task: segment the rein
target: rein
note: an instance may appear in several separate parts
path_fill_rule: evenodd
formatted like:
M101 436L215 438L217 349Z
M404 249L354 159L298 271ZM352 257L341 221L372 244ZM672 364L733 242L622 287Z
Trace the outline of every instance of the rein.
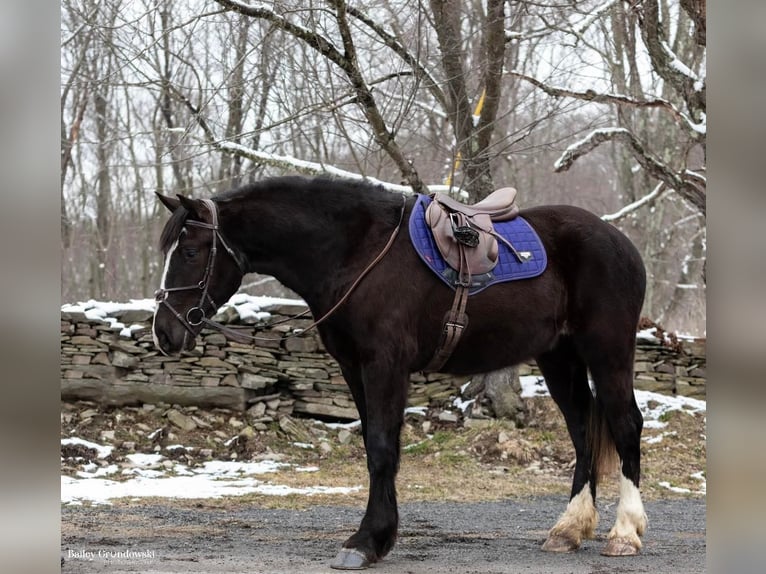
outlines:
M233 340L244 344L252 341L275 340L270 338L244 334L237 330L250 327L233 328L207 318L203 309L206 299L210 303L214 312L218 307L208 292L208 281L213 272L218 240L223 245L238 265L243 275L247 272L242 260L227 243L219 231L217 207L214 202L208 199L202 199L211 211L213 224L196 221L187 221L185 224L212 230L213 234L213 243L202 280L198 284L188 286L158 289L155 293L155 299L160 305L165 305L187 330L184 336L183 346L185 347L187 333L191 333L196 339L194 328L202 324L218 331ZM383 258L391 248L401 228L406 207L406 196L402 195L402 203L398 222L382 250L363 270L333 307L320 318L304 329L281 337L284 339L301 336L325 321L346 301L362 280ZM202 291L199 304L189 309L185 317L174 308L166 299L169 292L197 289ZM266 328L299 318L309 313L308 309L303 312L291 317L270 323L262 328Z

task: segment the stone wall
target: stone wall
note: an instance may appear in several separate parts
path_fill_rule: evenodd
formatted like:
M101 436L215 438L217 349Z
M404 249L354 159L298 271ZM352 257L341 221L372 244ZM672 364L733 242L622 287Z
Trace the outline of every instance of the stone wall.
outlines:
M61 395L63 400L89 400L108 405L126 405L146 403L162 403L248 410L256 419L273 420L284 413L347 420L358 419L352 399L337 364L325 351L315 331L293 339L282 336L310 325L310 319L294 319L266 330L254 326L265 314L240 314L234 306L227 307L215 318L221 322L248 327L246 332L261 337L256 345L245 345L230 341L218 332L203 330L193 353L180 357L165 357L155 350L151 335L151 309L118 309L103 318L89 318L85 311L64 307L61 314ZM701 397L705 396L705 341L685 342L672 346L650 336L640 338L636 362L637 388ZM455 395L468 378L434 374L426 376L416 374L411 377L410 406L434 404ZM304 306L280 304L262 308L269 315L267 322L277 322L305 310ZM521 365L521 374L539 374L535 364Z

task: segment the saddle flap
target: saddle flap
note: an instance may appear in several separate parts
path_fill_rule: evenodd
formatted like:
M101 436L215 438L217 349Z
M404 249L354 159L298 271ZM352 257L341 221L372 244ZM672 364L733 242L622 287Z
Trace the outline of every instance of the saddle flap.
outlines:
M459 272L463 271L473 275L477 275L489 272L497 265L498 257L498 242L490 233L492 229L491 217L487 214L477 214L469 217L464 214L458 214L459 225L469 227L478 233L478 244L474 247L469 247L455 237L452 220L449 213L437 202L433 200L426 209L425 218L431 230L438 249L448 265ZM461 259L464 255L465 269L461 263Z

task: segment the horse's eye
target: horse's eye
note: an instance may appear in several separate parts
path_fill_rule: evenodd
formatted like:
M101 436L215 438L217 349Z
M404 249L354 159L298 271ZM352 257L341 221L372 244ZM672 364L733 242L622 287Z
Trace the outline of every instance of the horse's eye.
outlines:
M183 254L186 259L192 259L196 257L198 253L198 249L191 247L187 247L183 249Z

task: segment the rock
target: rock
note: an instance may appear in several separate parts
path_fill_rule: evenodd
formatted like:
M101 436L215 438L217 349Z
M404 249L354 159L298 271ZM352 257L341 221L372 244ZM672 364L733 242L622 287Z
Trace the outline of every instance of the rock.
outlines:
M244 423L234 417L231 417L228 422L229 426L236 429L244 427Z
M448 411L441 411L437 417L439 421L446 422L455 423L458 421L458 417L455 413Z
M171 409L166 412L166 416L171 423L182 430L189 431L195 430L198 427L191 417L183 414L175 409Z
M313 337L293 337L295 338L290 338L285 341L285 348L291 352L298 352L313 353L318 349L318 345L316 341Z
M338 439L341 445L346 445L350 443L352 437L352 433L346 429L341 429L338 434Z
M132 441L124 441L121 446L126 450L131 451L135 451L136 443Z
M266 410L266 404L262 402L258 402L251 407L247 410L247 414L251 417L256 419L261 417L265 414Z
M492 419L486 418L488 419L466 418L463 424L465 428L475 429L476 428L485 428L489 427L492 423Z
M193 421L197 424L198 427L203 428L211 428L211 425L199 417L192 415L191 417Z
M113 430L105 430L100 433L100 439L103 441L113 441L115 438L115 431Z
M507 442L511 439L505 431L501 431L498 435L497 442L502 444Z
M137 309L126 309L115 311L112 315L122 323L126 325L131 324L149 322L153 317L154 311Z
M294 407L294 411L311 415L320 415L342 420L357 420L359 416L356 408L346 408L333 405L329 405L308 401L296 400Z
M239 436L242 437L249 439L254 437L256 433L255 429L251 426L247 425L249 426L244 427L239 433Z
M112 354L111 362L113 366L129 369L133 369L137 366L139 362L139 358L137 356L119 350L115 350Z
M421 426L422 429L424 433L428 434L431 430L433 425L432 425L431 421L424 421Z
M312 444L312 437L306 430L302 428L289 416L285 415L285 416L280 417L278 422L281 430L294 441L298 442Z
M228 374L221 380L220 385L225 386L240 387L240 382L235 374Z
M277 378L259 375L246 372L240 372L240 385L245 388L256 390L262 389L274 384L277 382Z
M321 453L326 454L330 454L333 450L331 444L325 441L321 441L319 445L319 449Z
M82 420L94 417L94 416L98 415L98 411L94 409L87 409L81 412L80 412L78 416Z
M207 449L200 449L199 453L201 457L206 458L212 458L213 454L213 450L209 449L205 448Z

